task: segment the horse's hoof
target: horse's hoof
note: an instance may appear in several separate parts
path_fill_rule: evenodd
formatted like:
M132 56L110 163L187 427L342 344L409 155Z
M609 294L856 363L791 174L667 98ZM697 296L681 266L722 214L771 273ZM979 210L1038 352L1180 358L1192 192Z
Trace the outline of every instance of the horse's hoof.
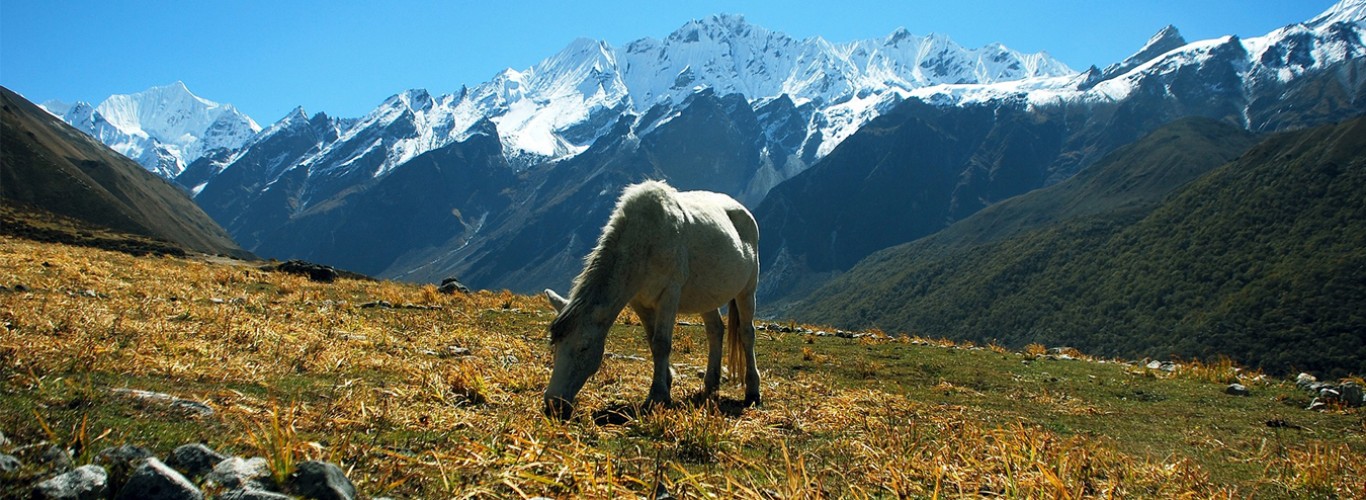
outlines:
M567 420L572 416L573 410L573 403L561 398L547 397L545 400L544 413L548 418L563 421Z
M745 407L762 407L762 401L760 395L747 395L745 401Z

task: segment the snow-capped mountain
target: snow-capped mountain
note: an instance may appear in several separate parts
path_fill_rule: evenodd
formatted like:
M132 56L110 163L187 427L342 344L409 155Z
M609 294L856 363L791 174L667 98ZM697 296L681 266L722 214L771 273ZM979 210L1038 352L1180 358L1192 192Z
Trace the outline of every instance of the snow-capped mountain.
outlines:
M1094 67L1078 75L1030 78L994 83L950 84L918 88L910 92L911 96L943 105L958 105L1004 99L1025 98L1031 105L1044 106L1071 103L1117 103L1149 91L1187 99L1193 105L1218 93L1225 106L1235 106L1245 128L1270 130L1260 125L1276 107L1275 102L1286 85L1299 78L1361 59L1366 53L1366 0L1343 0L1315 18L1280 28L1262 36L1245 38L1229 36L1186 43L1174 26L1167 26L1156 34L1134 55L1101 71ZM1359 86L1366 77L1349 70L1341 76L1349 87ZM1223 81L1210 81L1208 76L1215 68L1223 74ZM1206 73L1199 81L1189 78L1197 72Z
M941 35L916 36L902 29L883 39L834 44L819 38L800 40L750 24L739 16L720 15L690 22L662 40L645 38L618 49L603 41L580 39L529 69L501 71L486 83L438 97L423 90L409 90L393 96L363 118L336 142L302 163L314 172L334 175L363 168L369 176L380 176L422 153L465 139L473 125L486 118L496 125L510 163L523 167L547 160L565 159L581 153L626 113L640 116L657 107L663 122L694 92L707 87L720 95L739 94L756 106L784 95L798 106L811 105L806 117L805 158L817 159L859 126L902 100L912 89L943 83L990 83L1030 77L1071 75L1075 72L1045 54L1021 54L998 44L967 50Z
M95 107L81 101L74 104L52 101L42 104L44 109L99 140L113 149L135 160L149 170L166 178L173 178L184 170L186 166L206 153L218 148L237 149L250 140L262 127L229 104L221 104L201 98L190 92L181 81L169 85L154 87L138 93L113 95Z

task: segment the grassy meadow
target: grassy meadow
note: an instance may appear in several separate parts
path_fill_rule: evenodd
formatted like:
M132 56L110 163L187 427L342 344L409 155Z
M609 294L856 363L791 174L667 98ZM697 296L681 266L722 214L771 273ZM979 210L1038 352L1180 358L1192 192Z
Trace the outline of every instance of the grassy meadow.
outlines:
M493 292L445 296L431 286L345 279L330 284L259 270L257 264L201 257L146 257L0 236L0 415L0 428L26 466L0 483L0 497L26 497L28 485L48 472L20 448L48 442L72 448L79 464L104 447L135 443L163 456L177 445L199 441L225 453L266 457L279 472L300 460L321 459L341 464L364 497L424 498L631 497L667 492L676 498L945 498L991 496L1034 498L1366 497L1366 413L1359 409L1304 410L1311 398L1292 383L1237 369L1230 363L1182 363L1173 373L1033 344L1025 352L875 331L859 339L761 330L758 348L765 406L741 408L742 388L728 382L714 401L693 401L705 363L706 339L698 317L676 332L674 408L640 409L650 378L649 350L633 317L624 313L608 340L608 358L580 395L577 417L568 423L546 420L539 409L551 362L545 327L554 316L543 298ZM119 387L155 391L209 405L211 416L115 392ZM1248 397L1225 395L1224 387L1237 380L1250 388Z

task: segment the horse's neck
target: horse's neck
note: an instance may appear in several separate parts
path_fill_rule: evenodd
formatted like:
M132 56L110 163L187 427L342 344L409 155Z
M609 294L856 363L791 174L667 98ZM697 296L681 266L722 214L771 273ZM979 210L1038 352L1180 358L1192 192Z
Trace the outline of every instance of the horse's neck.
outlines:
M608 245L595 254L577 283L571 300L580 302L579 306L591 317L607 321L613 321L619 313L639 290L645 263L641 261L642 257L622 254L624 249L637 248L630 245Z

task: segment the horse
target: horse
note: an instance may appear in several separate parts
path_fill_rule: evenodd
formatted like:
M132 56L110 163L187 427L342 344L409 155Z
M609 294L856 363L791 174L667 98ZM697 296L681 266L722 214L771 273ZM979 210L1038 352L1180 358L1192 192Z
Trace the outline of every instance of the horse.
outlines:
M701 396L713 396L720 384L723 336L729 336L728 369L736 376L744 372L745 405L760 406L760 378L754 354L755 334L753 322L759 273L757 221L745 207L725 194L701 191L679 192L663 181L648 181L626 187L579 275L574 280L567 300L549 289L544 292L558 313L548 328L554 357L552 374L544 396L545 414L563 420L571 416L576 395L601 365L607 333L620 312L629 305L640 319L651 350L654 373L646 404L671 404L671 343L677 314L701 312L708 336L708 362ZM729 304L729 325L724 325L718 308Z

